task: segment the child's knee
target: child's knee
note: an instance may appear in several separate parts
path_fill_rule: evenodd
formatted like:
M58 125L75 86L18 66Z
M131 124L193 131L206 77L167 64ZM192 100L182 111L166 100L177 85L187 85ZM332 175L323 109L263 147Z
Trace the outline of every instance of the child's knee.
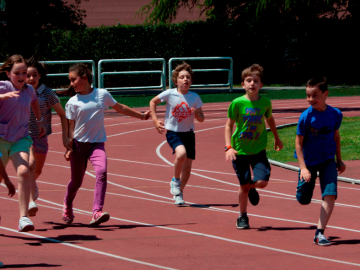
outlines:
M17 170L17 175L19 179L28 179L30 176L30 171L28 167L24 166L19 166Z
M268 185L268 181L262 180L260 180L256 182L256 188L264 188Z
M307 205L311 203L311 197L307 196L303 196L299 194L297 194L296 197L297 201L301 204L303 205Z
M187 154L186 151L184 152L176 153L176 157L178 161L183 162L185 162L187 158Z
M246 184L244 185L240 185L239 192L239 193L243 192L248 193L250 189L250 184Z

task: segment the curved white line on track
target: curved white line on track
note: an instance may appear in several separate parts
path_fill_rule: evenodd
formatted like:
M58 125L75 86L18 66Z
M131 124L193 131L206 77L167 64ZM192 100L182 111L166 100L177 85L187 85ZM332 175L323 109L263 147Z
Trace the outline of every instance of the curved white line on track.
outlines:
M16 230L0 226L0 230L1 229L17 233L23 235L25 235L45 240L51 242L60 244L64 245L68 247L74 248L82 250L101 255L105 255L105 256L114 258L135 263L153 267L161 269L167 269L172 270L176 268L171 268L145 262L128 258L101 251L83 247L81 246L61 241L55 239L42 236L31 233L23 232L21 233Z
M140 225L159 228L168 230L172 231L181 232L188 234L200 236L218 240L254 247L287 254L292 255L325 261L333 262L347 265L360 266L360 264L344 261L327 258L316 256L280 249L257 244L250 243L242 241L226 238L208 234L200 233L192 231L174 228L170 227L166 227L140 222L124 219L113 217L110 218L112 219ZM85 248L67 243L62 242L58 241L62 244L81 249L100 254L125 260L130 260L134 262L148 265L147 263L139 261L134 261L130 259L123 257L98 251ZM88 211L77 209L78 213L83 214L91 215L93 213ZM26 234L40 238L52 240L59 241L57 240L27 233L20 233L22 234ZM16 230L11 229L0 226L0 228L18 233ZM165 268L161 266L151 265L152 266L165 269L172 269L170 268ZM61 207L63 205L51 202L53 204ZM63 208L59 208L60 211Z

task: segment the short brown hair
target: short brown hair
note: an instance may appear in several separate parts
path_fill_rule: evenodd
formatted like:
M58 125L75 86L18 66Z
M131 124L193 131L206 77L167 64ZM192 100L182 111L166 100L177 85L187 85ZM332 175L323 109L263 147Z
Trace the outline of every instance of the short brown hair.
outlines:
M191 83L195 82L194 81L194 76L193 71L190 65L185 62L184 63L177 66L176 67L172 74L172 78L171 78L175 86L177 85L177 79L181 71L185 70L189 72L191 76Z
M263 82L263 67L258 64L253 64L253 65L243 70L241 76L241 82L244 82L246 77L254 75L258 75L260 78L261 82Z
M306 87L317 87L324 93L326 91L328 91L328 86L326 77L321 76L317 76L312 78L307 82Z

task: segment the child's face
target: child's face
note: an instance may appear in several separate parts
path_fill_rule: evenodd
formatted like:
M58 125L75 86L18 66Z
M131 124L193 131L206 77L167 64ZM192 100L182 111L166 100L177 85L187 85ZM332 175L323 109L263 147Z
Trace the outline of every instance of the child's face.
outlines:
M177 87L179 90L188 91L191 85L191 75L188 71L184 70L183 70L181 71L180 71L178 76L177 79Z
M260 89L262 88L263 84L261 81L260 77L257 75L249 75L251 76L247 76L241 84L244 89L245 89L247 94L252 95L257 95Z
M326 108L326 102L325 104L326 99L328 96L328 91L325 91L324 93L317 87L306 87L306 90L307 100L311 106L315 109L319 111L324 111Z
M71 87L78 93L82 93L86 88L85 86L86 86L87 79L80 76L79 76L77 72L73 71L72 70L69 74L69 78Z
M18 89L22 89L26 81L27 75L27 67L25 63L15 63L10 71L11 72L6 71L7 76L10 80L14 87Z
M37 89L39 85L39 80L41 79L41 75L38 71L37 68L33 67L29 67L27 70L27 78L26 83L31 85L35 88L33 89Z

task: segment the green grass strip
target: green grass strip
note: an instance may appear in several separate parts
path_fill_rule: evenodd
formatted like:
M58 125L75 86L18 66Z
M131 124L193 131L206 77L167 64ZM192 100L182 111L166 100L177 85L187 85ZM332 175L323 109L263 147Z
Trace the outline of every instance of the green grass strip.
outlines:
M340 129L341 144L342 160L356 160L360 159L359 148L360 150L360 117L344 117ZM268 158L281 162L285 163L290 162L297 162L297 159L294 158L295 144L296 130L297 126L290 127L277 130L283 143L284 147L280 152L275 151L273 146L274 142L274 138L271 132L268 133L268 139L267 152Z

